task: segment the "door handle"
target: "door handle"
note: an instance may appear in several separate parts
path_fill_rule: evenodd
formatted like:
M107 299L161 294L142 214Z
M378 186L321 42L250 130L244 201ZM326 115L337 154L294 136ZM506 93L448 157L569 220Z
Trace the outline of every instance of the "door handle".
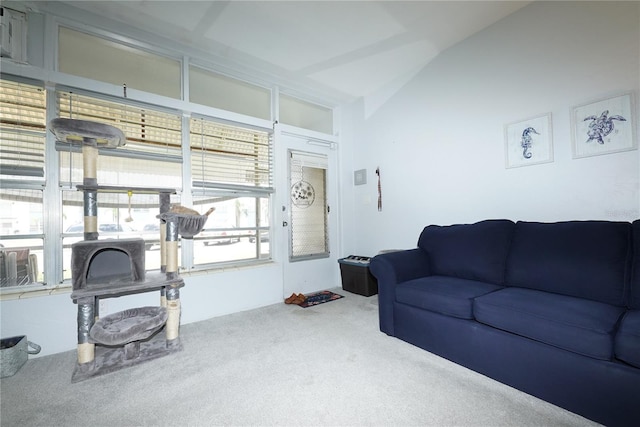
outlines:
M283 227L287 227L288 226L288 222L287 221L283 221L282 224Z

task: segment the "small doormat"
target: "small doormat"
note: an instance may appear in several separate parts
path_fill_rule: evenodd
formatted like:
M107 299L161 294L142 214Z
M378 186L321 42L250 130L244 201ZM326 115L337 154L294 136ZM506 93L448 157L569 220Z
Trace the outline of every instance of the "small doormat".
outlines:
M332 301L342 298L344 296L328 291L322 291L312 294L306 295L307 298L304 303L298 305L304 308Z

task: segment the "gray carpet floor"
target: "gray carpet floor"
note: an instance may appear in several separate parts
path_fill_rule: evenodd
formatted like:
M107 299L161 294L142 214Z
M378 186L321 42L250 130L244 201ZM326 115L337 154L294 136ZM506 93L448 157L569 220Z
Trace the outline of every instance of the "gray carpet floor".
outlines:
M76 351L30 359L16 375L0 380L0 424L4 426L198 426L224 425L359 426L584 426L595 425L588 420L454 364L378 331L377 297L364 297L333 289L346 298L309 308L279 304L182 326L180 331L184 350L144 364L74 384L70 381L76 358Z

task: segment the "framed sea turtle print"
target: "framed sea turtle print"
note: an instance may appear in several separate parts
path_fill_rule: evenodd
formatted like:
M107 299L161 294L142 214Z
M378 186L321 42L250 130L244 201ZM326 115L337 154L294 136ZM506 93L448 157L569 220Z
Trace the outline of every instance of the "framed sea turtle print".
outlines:
M571 114L573 147L573 159L637 149L637 143L635 135L636 117L633 92L628 92L613 97L602 99L574 107Z
M551 113L548 113L505 125L505 156L506 168L511 168L553 162L553 151L551 117Z

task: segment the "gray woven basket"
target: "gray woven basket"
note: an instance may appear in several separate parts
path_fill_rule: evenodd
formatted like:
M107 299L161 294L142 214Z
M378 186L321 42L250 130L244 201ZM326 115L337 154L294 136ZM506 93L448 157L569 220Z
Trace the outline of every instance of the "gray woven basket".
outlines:
M38 354L42 348L38 345L28 340L25 335L1 339L0 350L0 378L3 378L13 376L26 362L28 358L28 354ZM28 347L34 348L29 351Z

